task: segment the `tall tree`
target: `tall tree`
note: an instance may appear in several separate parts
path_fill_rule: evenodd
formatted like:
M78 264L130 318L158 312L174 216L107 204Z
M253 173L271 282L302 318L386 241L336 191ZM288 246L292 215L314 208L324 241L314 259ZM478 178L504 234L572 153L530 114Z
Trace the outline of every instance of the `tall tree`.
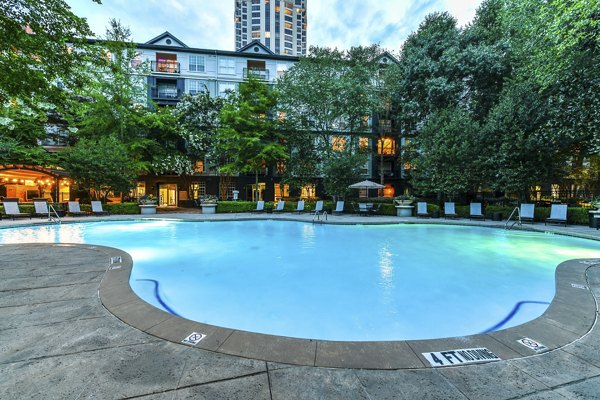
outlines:
M275 92L255 77L249 77L248 81L241 83L237 92L230 92L226 102L220 113L221 126L217 129L217 148L220 156L227 161L220 169L227 174L236 173L255 173L255 188L258 188L258 176L260 172L280 161L284 161L287 157L284 144L275 119L275 111L277 100Z
M0 104L5 104L9 99L17 98L36 108L40 100L56 104L62 102L64 91L56 85L56 81L60 81L65 85L72 88L78 87L83 83L82 76L79 72L79 66L87 61L86 38L92 35L86 20L75 15L64 0L4 0L0 9L0 89ZM91 0L99 4L99 0Z
M126 193L133 188L133 182L143 166L131 156L127 147L113 134L95 139L82 139L76 145L69 148L61 155L63 159L62 164L69 172L71 177L76 180L79 186L89 191L91 199L105 199L110 192L119 192Z

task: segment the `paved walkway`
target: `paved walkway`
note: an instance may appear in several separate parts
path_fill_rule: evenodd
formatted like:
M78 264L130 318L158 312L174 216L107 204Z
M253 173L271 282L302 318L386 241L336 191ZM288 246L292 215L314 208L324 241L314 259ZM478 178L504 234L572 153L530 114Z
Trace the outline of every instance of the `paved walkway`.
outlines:
M165 341L124 323L104 308L98 296L98 289L107 275L107 260L114 250L90 245L73 246L29 244L0 246L0 399L126 398L171 399L197 398L204 399L514 399L600 399L600 329L597 325L597 301L586 325L581 321L550 321L565 337L555 339L567 343L554 350L533 356L459 367L383 370L307 367L233 356ZM373 217L338 216L328 218L330 223L390 223L399 221L398 217ZM596 298L600 297L600 268L591 265L584 274L585 284ZM188 219L255 219L256 215L240 214L205 216L198 214L170 216ZM598 236L598 231L585 227L553 227L552 230L580 236ZM311 220L312 216L284 214L257 217ZM31 224L30 220L14 221L2 220L0 227ZM569 304L553 302L563 315L569 316ZM573 337L576 325L585 325L587 333ZM466 338L454 338L455 343L468 342ZM474 224L501 225L497 223L477 222ZM116 216L107 219L140 218ZM533 229L544 229L544 225L536 224ZM414 223L415 219L406 217L405 222Z

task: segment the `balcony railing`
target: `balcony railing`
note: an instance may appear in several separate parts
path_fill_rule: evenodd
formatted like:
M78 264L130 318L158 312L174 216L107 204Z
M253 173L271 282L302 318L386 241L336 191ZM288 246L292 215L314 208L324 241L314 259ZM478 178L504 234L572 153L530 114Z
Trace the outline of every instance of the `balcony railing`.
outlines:
M151 98L159 100L177 100L181 98L183 94L183 90L179 90L175 87L158 87L151 89Z
M244 68L243 71L243 78L248 78L251 76L255 77L262 80L268 81L269 79L269 70L267 69L255 68Z
M180 63L175 61L151 61L151 71L153 72L173 74L180 74Z

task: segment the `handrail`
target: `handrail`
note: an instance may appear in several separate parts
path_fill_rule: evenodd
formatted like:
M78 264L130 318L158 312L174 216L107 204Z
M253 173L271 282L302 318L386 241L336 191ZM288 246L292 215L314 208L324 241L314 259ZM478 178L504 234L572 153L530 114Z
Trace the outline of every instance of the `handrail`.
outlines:
M514 226L514 225L518 224L520 227L522 224L520 213L520 211L519 207L515 207L508 218L505 224L505 229L508 230L512 229ZM515 213L516 211L517 215L517 218L512 224L509 228L508 225L510 221Z
M59 224L61 224L61 220L60 217L57 212L52 205L48 205L48 221L53 222ZM51 214L54 213L54 215Z
M316 218L318 222L321 222L321 216L323 216L325 221L327 221L327 215L328 217L327 211L323 211L319 212L320 211L315 211L312 221L314 224Z

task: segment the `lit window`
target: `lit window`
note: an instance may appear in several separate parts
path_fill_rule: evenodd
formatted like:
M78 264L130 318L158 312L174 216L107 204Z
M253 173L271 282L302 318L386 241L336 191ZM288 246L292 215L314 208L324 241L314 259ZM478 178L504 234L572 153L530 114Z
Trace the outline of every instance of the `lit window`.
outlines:
M316 198L316 188L314 184L307 184L301 188L301 198L306 199L311 199Z
M342 151L345 149L346 143L346 138L342 136L333 136L331 142L332 140L332 150L337 151Z
M204 171L204 162L201 160L200 160L196 162L194 166L194 172L203 173Z
M261 37L261 33L259 32L252 32L252 38L257 39L259 39Z
M359 148L364 150L369 148L369 138L363 137L362 136L359 140Z
M381 155L395 155L396 153L396 142L394 138L389 137L385 137L378 140L378 154Z
M286 166L284 162L280 161L276 163L276 173L280 175L284 173L286 169Z
M271 36L269 31L266 31L265 34L265 38L270 38Z
M289 185L286 184L282 185L278 184L274 184L275 199L281 199L285 197L289 197Z
M285 112L281 111L278 111L278 119L280 122L284 122L286 120L286 116L287 116Z

